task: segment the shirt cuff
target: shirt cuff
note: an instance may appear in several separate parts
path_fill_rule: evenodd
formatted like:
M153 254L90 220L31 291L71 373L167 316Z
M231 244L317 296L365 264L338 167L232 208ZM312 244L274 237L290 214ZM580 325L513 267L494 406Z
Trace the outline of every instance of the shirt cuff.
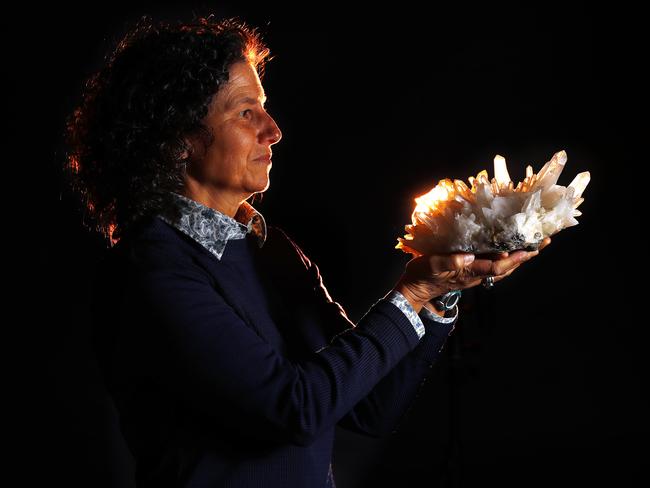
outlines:
M410 303L398 290L392 290L383 298L386 300L394 304L404 313L411 323L417 334L420 339L425 335L425 328L423 322Z
M459 309L457 304L451 311L445 312L445 316L441 316L431 311L424 306L422 308L420 313L427 319L431 320L440 324L447 324L454 323L458 317Z

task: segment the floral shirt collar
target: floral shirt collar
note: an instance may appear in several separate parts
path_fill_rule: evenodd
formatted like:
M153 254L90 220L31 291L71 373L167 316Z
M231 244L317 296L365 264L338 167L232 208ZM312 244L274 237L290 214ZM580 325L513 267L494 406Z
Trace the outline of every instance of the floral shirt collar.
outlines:
M173 206L159 213L158 217L186 234L203 246L220 260L224 252L227 242L232 239L241 239L246 237L248 233L253 233L260 249L266 240L267 230L265 219L251 204L244 200L238 209L234 218L180 194L174 192L170 192L173 197Z

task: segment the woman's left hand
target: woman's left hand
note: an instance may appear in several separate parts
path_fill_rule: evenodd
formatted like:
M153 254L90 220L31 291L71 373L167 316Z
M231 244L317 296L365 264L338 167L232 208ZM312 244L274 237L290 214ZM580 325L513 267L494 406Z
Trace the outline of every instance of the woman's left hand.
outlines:
M550 244L552 238L546 237L539 246L538 250L530 252L519 250L511 254L507 252L482 255L476 255L476 259L471 265L466 268L468 272L483 277L489 275L493 276L495 283L510 275L515 270L524 262L539 254L540 251ZM483 279L481 278L478 283Z

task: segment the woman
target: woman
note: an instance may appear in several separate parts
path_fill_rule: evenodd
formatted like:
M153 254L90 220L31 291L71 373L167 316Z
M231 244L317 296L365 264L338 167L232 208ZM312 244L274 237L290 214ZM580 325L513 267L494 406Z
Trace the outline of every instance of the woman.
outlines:
M67 130L70 185L81 199L86 219L114 245L98 268L93 289L94 335L98 358L119 413L122 432L135 460L137 486L265 486L300 487L335 486L331 458L335 425L378 438L395 432L458 319L458 306L447 312L434 302L451 291L477 286L485 276L500 281L535 253L518 252L481 259L462 254L421 256L410 260L396 287L375 303L357 324L351 323L342 307L329 296L317 267L280 228L269 225L248 199L269 189L272 146L281 140L281 131L264 106L266 95L260 80L269 51L254 30L234 19L211 22L209 18L185 25L150 24L145 17L119 44L106 65L90 79L82 103L70 119Z

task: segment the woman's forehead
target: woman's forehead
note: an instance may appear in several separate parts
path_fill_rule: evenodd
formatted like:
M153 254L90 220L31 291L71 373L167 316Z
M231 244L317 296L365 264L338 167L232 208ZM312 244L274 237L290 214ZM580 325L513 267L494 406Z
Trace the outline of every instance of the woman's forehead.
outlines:
M231 68L229 80L220 91L223 92L223 97L228 108L237 105L245 103L253 104L259 102L264 104L267 98L263 87L256 70L250 63L242 62L238 62Z

